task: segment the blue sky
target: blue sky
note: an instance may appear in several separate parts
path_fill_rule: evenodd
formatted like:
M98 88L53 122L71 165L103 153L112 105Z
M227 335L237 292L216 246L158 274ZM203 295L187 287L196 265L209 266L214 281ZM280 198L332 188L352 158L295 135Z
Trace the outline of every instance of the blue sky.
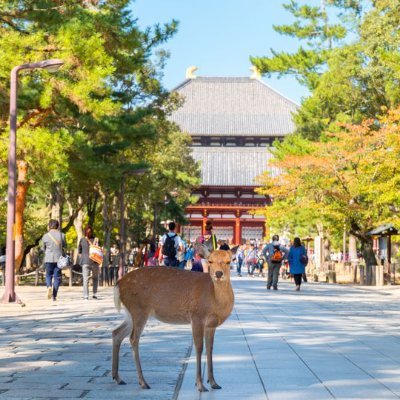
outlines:
M289 0L201 0L197 1L183 0L135 0L132 5L133 14L138 20L139 26L144 27L167 22L174 18L179 21L179 29L177 34L162 47L172 53L166 65L163 82L166 88L171 89L181 83L185 78L185 71L188 66L194 65L198 67L197 76L250 76L250 63L249 56L261 56L270 54L270 48L280 51L294 51L299 44L295 39L280 35L273 30L273 24L285 24L293 22L291 15L281 6ZM262 77L264 81L276 90L299 104L301 97L307 95L306 90L298 84L294 78L270 78ZM311 0L306 3L319 4L320 0Z

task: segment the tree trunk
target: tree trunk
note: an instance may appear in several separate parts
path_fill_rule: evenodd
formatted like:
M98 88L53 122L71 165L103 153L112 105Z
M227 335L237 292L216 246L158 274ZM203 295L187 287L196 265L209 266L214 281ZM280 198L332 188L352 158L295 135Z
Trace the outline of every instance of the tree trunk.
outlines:
M27 179L28 171L28 166L27 162L23 161L18 161L17 164L18 174L17 187L16 200L15 223L15 274L17 275L20 269L22 262L24 254L24 235L24 213L26 206L26 199L29 186L34 182Z
M53 186L52 190L51 203L51 219L53 219L59 221L60 227L60 231L62 228L62 219L63 211L64 197L63 192L61 187L58 183L54 183Z
M349 258L352 262L357 260L358 259L357 252L357 246L356 237L353 235L349 235Z
M93 194L93 196L91 196L87 202L87 206L88 220L88 224L93 227L95 220L96 213L97 209L97 205L99 197L99 194L96 190Z
M110 251L111 245L111 234L113 225L113 221L112 204L110 204L110 195L108 191L101 192L103 202L103 208L102 212L103 220L104 244L105 252L103 262L103 266L107 268L109 264Z
M373 241L371 236L359 236L359 238L361 242L361 248L365 262L366 266L378 265L377 264L377 263L375 255L373 249Z

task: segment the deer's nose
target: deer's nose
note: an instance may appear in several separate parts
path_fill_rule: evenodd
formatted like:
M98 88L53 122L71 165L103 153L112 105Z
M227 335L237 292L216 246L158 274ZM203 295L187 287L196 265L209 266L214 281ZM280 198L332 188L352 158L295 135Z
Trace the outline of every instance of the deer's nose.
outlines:
M223 272L221 271L216 271L215 274L218 279L219 279L223 276Z

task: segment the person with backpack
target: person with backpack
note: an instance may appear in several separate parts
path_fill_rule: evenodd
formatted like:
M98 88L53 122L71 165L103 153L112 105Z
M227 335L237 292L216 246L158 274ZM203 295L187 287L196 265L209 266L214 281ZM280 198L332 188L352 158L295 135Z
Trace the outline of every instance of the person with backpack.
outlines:
M183 252L183 244L181 238L175 232L176 225L173 221L168 224L169 232L163 235L160 241L161 247L160 246L159 261L160 265L170 266L173 267L178 267L178 262L177 255L179 251Z
M307 252L305 248L302 244L300 238L294 237L293 244L290 249L289 253L288 258L290 269L290 273L293 275L296 287L295 290L300 292L300 288L303 274L305 273L305 268L308 263L308 259Z
M283 261L287 258L288 250L284 246L280 244L279 240L279 236L275 234L272 238L272 242L266 245L263 250L263 254L266 261L268 265L267 289L270 290L272 286L274 290L278 290L278 286L279 274Z

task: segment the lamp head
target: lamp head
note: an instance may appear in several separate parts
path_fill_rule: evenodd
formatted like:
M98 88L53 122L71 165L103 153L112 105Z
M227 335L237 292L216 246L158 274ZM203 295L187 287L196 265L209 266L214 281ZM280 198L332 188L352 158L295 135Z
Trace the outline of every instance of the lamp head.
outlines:
M49 59L51 60L46 60L40 63L40 68L46 69L49 73L56 72L64 63L65 62L59 59Z

